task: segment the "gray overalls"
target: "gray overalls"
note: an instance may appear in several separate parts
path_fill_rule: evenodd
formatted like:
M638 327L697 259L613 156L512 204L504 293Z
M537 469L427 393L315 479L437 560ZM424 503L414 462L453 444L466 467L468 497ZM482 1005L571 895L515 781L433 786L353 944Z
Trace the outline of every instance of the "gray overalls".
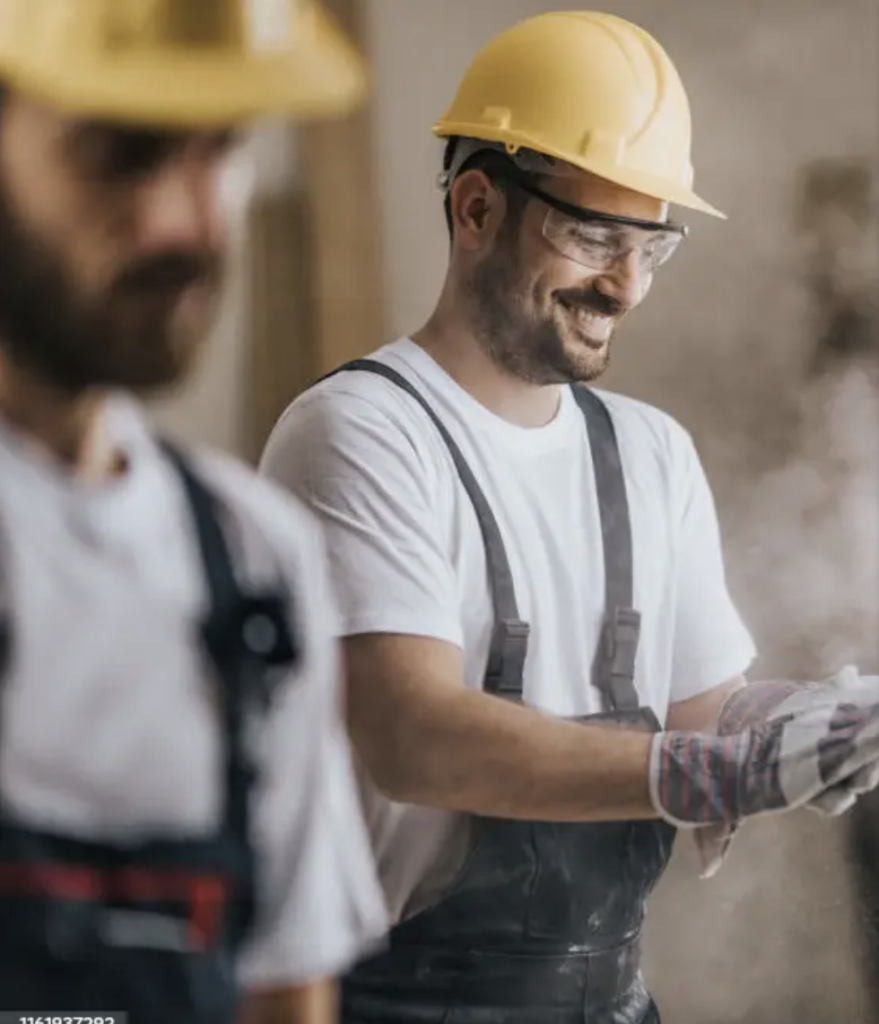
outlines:
M387 950L357 965L343 984L343 1024L652 1024L660 1019L640 975L640 936L646 899L669 862L675 830L664 822L558 823L528 822L471 816L469 850L462 869L438 903L393 928ZM613 423L605 404L590 390L579 385L573 389L588 430L599 500L606 570L606 623L594 663L593 682L602 696L604 711L583 721L609 720L656 732L660 725L651 709L640 707L633 679L641 618L633 608L632 540L625 484ZM485 693L521 702L529 626L520 619L509 562L495 517L454 440L420 393L394 369L370 360L355 360L336 371L362 370L379 374L408 392L426 411L443 437L476 513L484 540L495 622L484 683Z

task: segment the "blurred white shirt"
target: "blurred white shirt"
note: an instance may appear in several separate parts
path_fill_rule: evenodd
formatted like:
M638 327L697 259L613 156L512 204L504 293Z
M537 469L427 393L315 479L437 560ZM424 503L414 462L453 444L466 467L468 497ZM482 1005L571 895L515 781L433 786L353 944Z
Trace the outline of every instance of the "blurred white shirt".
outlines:
M206 607L206 589L189 510L179 479L132 402L117 400L107 410L109 430L129 459L128 473L100 486L73 479L21 436L0 423L0 579L11 624L13 656L2 678L2 731L0 735L0 792L6 812L27 825L57 829L76 837L103 839L204 832L217 821L223 789L221 737L205 655L196 633ZM238 463L220 455L197 452L194 466L231 515L230 545L241 581L275 580L280 570L292 589L296 636L303 653L294 674L280 686L258 742L260 779L252 797L260 906L259 919L241 963L242 982L253 987L297 985L344 971L384 933L387 917L361 815L341 711L335 640L336 614L329 592L320 527L301 506Z

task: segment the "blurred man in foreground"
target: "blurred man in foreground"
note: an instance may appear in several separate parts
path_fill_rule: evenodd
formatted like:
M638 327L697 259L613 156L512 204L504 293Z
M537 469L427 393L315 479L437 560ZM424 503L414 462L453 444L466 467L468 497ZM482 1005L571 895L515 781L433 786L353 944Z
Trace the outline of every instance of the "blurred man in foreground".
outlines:
M229 458L170 446L155 437L136 400L182 379L205 337L222 283L225 247L218 188L237 131L255 117L341 114L360 100L366 82L361 58L319 8L305 0L0 0L0 547L2 726L0 737L0 1010L82 1015L126 1011L130 1024L233 1024L249 991L252 1022L327 1024L335 1019L332 979L383 932L384 910L356 800L340 709L334 624L318 526L305 510Z

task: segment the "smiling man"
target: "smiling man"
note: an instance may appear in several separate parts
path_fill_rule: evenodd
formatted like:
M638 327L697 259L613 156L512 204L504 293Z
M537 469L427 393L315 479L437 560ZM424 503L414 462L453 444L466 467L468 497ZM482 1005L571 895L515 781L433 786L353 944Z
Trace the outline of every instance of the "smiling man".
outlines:
M221 187L238 131L260 118L345 113L364 95L365 69L358 52L313 2L294 0L0 0L0 827L0 1011L88 1019L116 1011L132 1024L236 1024L246 995L253 1024L331 1024L336 1018L334 980L383 933L384 906L359 808L342 716L334 613L318 524L300 504L224 455L169 445L157 436L139 401L184 379L205 343L221 291L228 245Z
M823 684L743 683L755 647L728 594L713 500L692 440L670 417L647 405L588 387L607 369L621 321L640 304L686 232L669 218L669 206L714 213L692 190L689 106L674 67L656 41L629 22L605 14L569 12L541 15L506 30L477 55L435 132L447 140L442 180L452 244L448 272L437 308L424 327L313 387L290 406L268 443L263 468L309 503L326 526L350 678L349 725L362 762L372 838L395 923L389 949L359 965L344 984L343 1017L347 1024L634 1024L660 1019L641 976L639 942L645 902L669 858L676 825L695 828L709 868L718 866L735 825L750 816L805 805L838 812L876 781L878 681L847 670Z

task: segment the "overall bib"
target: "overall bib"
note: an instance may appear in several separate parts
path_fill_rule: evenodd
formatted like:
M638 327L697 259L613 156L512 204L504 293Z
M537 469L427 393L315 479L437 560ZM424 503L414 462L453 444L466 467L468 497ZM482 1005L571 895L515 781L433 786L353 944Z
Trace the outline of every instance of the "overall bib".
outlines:
M3 1010L128 1012L128 1024L233 1024L240 1007L233 960L254 916L254 856L250 841L249 796L256 775L245 745L245 726L249 715L265 713L276 671L292 665L296 657L283 592L244 592L236 579L217 503L178 452L166 445L166 453L179 472L195 524L211 604L200 634L209 663L224 743L224 809L214 833L200 838L160 838L124 845L87 841L24 826L0 809L0 1004ZM6 653L14 655L15 641L8 615L2 631Z
M456 878L436 904L392 928L388 949L356 966L343 983L343 1024L654 1024L660 1020L640 973L640 936L646 900L670 859L676 830L664 822L552 823L515 821L469 816L469 852ZM606 571L606 620L591 680L601 695L603 712L581 720L617 722L653 732L661 727L651 709L640 707L633 679L641 618L633 606L633 555L627 496L614 427L606 405L589 389L579 386L572 389L585 418L593 459L600 510ZM422 406L442 435L477 515L485 546L495 622L484 683L485 693L521 703L529 627L520 617L510 568L497 522L458 446L423 397L403 376L381 363L357 359L335 371L362 370L381 375L409 393Z

